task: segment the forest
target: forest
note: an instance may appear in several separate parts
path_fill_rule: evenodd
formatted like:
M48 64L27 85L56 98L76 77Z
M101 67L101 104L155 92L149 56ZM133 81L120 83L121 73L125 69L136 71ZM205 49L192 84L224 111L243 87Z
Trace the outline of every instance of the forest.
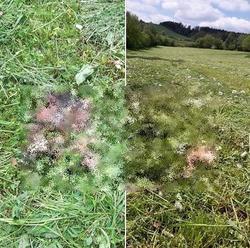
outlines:
M250 51L250 35L248 34L232 32L224 30L216 29L209 27L200 27L198 26L193 28L189 25L187 26L183 24L170 21L162 22L159 24L147 23L140 19L135 15L127 11L127 48L133 50L157 46L170 46L193 47L213 49L235 50L242 51Z

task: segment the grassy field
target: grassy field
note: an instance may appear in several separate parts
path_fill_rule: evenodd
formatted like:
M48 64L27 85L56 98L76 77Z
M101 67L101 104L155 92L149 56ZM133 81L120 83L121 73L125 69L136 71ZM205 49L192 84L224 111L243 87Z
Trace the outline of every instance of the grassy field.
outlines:
M160 47L142 51L128 51L127 58L127 72L128 86L126 91L127 105L129 112L127 123L127 131L129 135L129 152L126 157L126 175L129 180L127 202L127 247L250 247L249 232L249 179L250 159L249 155L250 143L250 62L248 53L239 52L186 48ZM188 150L200 145L212 147L216 154L216 159L212 165L200 163L189 178L183 178L182 173L187 165L186 156Z
M124 111L124 43L124 1L53 1L3 0L0 4L0 107L1 111L0 122L0 247L112 247L122 247L124 240L124 192L120 176L123 164L122 155L125 148L122 131ZM99 156L98 170L90 173L78 168L75 173L69 173L68 169L74 162L74 154L68 154L67 159L63 157L58 163L54 163L46 156L24 165L24 158L27 124L31 122L36 109L48 92L68 92L81 98L89 97L93 106L90 133L96 140L93 149ZM93 68L90 77L83 82L75 80L75 76L85 64Z

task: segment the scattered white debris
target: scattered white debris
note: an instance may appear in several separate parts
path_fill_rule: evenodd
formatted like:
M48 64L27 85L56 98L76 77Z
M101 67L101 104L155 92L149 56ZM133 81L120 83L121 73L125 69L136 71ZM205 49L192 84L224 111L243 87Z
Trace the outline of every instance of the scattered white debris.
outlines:
M245 152L244 152L241 154L241 158L243 158L247 157L248 153L246 150Z
M216 149L216 151L218 151L222 150L222 147L221 146L217 146Z
M140 109L140 105L139 101L136 101L132 103L132 106L135 113L138 113Z
M135 121L135 119L130 116L126 116L128 117L126 119L128 124L133 124Z
M232 94L237 94L237 91L236 90L232 90Z
M120 60L116 60L113 62L116 68L120 70L122 69L122 62Z
M177 193L176 195L176 199L180 201L182 201L182 197L180 193Z
M29 146L27 150L30 157L32 158L36 158L38 154L43 153L44 153L48 152L49 148L48 147L48 142L45 137L42 133L38 133L33 137L33 141Z
M82 30L83 28L84 27L80 24L76 24L75 26L78 30Z
M240 169L242 168L242 165L239 163L238 164L237 162L236 167Z
M200 108L205 105L205 104L204 100L200 99L188 99L186 103L187 103L187 105L193 106L197 108Z
M183 206L180 201L175 201L175 204L174 205L177 210L182 211L183 210Z
M186 152L188 145L187 143L181 143L183 144L179 144L176 149L176 153L182 155L180 154L184 154Z
M223 92L221 91L219 91L219 95L222 96L223 94Z

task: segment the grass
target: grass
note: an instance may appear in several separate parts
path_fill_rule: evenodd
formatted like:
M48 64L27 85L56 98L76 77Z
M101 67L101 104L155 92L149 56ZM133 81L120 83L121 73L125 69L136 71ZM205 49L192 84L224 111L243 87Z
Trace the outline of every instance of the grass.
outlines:
M0 247L122 247L124 240L124 195L121 178L123 162L122 155L125 149L122 132L124 109L124 34L124 3L120 1L109 2L103 1L86 2L74 1L47 1L5 0L0 2L0 10L3 14L0 17L0 106L1 111L0 128ZM63 92L68 91L82 98L86 97L91 98L94 107L92 115L92 126L90 133L96 137L97 141L93 149L100 155L99 169L93 173L87 173L81 170L72 175L67 175L66 170L69 165L65 160L53 167L46 157L37 160L27 166L23 166L23 156L26 140L25 126L32 121L32 117L37 106L43 101L43 97L50 91ZM75 80L75 76L82 66L87 64L94 66L94 73L83 83L78 85Z
M130 150L126 157L127 161L125 172L129 181L128 188L130 192L127 197L127 247L246 247L250 246L249 233L249 129L250 125L249 118L250 111L249 104L249 85L250 75L248 54L241 52L186 48L159 47L143 51L127 51L128 86L126 90L127 104L129 115L127 123ZM185 156L185 147L193 147L204 144L212 147L216 150L217 158L213 166L199 165L190 179L184 179L181 175L186 165Z

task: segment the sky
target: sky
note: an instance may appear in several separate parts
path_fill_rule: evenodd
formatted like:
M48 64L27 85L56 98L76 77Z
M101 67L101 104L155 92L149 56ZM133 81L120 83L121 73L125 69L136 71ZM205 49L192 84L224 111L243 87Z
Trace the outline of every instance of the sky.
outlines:
M165 21L170 21L181 22L186 25L197 26L206 26L238 32L250 33L250 0L127 0L127 10L135 14L141 19L147 22L159 23Z

